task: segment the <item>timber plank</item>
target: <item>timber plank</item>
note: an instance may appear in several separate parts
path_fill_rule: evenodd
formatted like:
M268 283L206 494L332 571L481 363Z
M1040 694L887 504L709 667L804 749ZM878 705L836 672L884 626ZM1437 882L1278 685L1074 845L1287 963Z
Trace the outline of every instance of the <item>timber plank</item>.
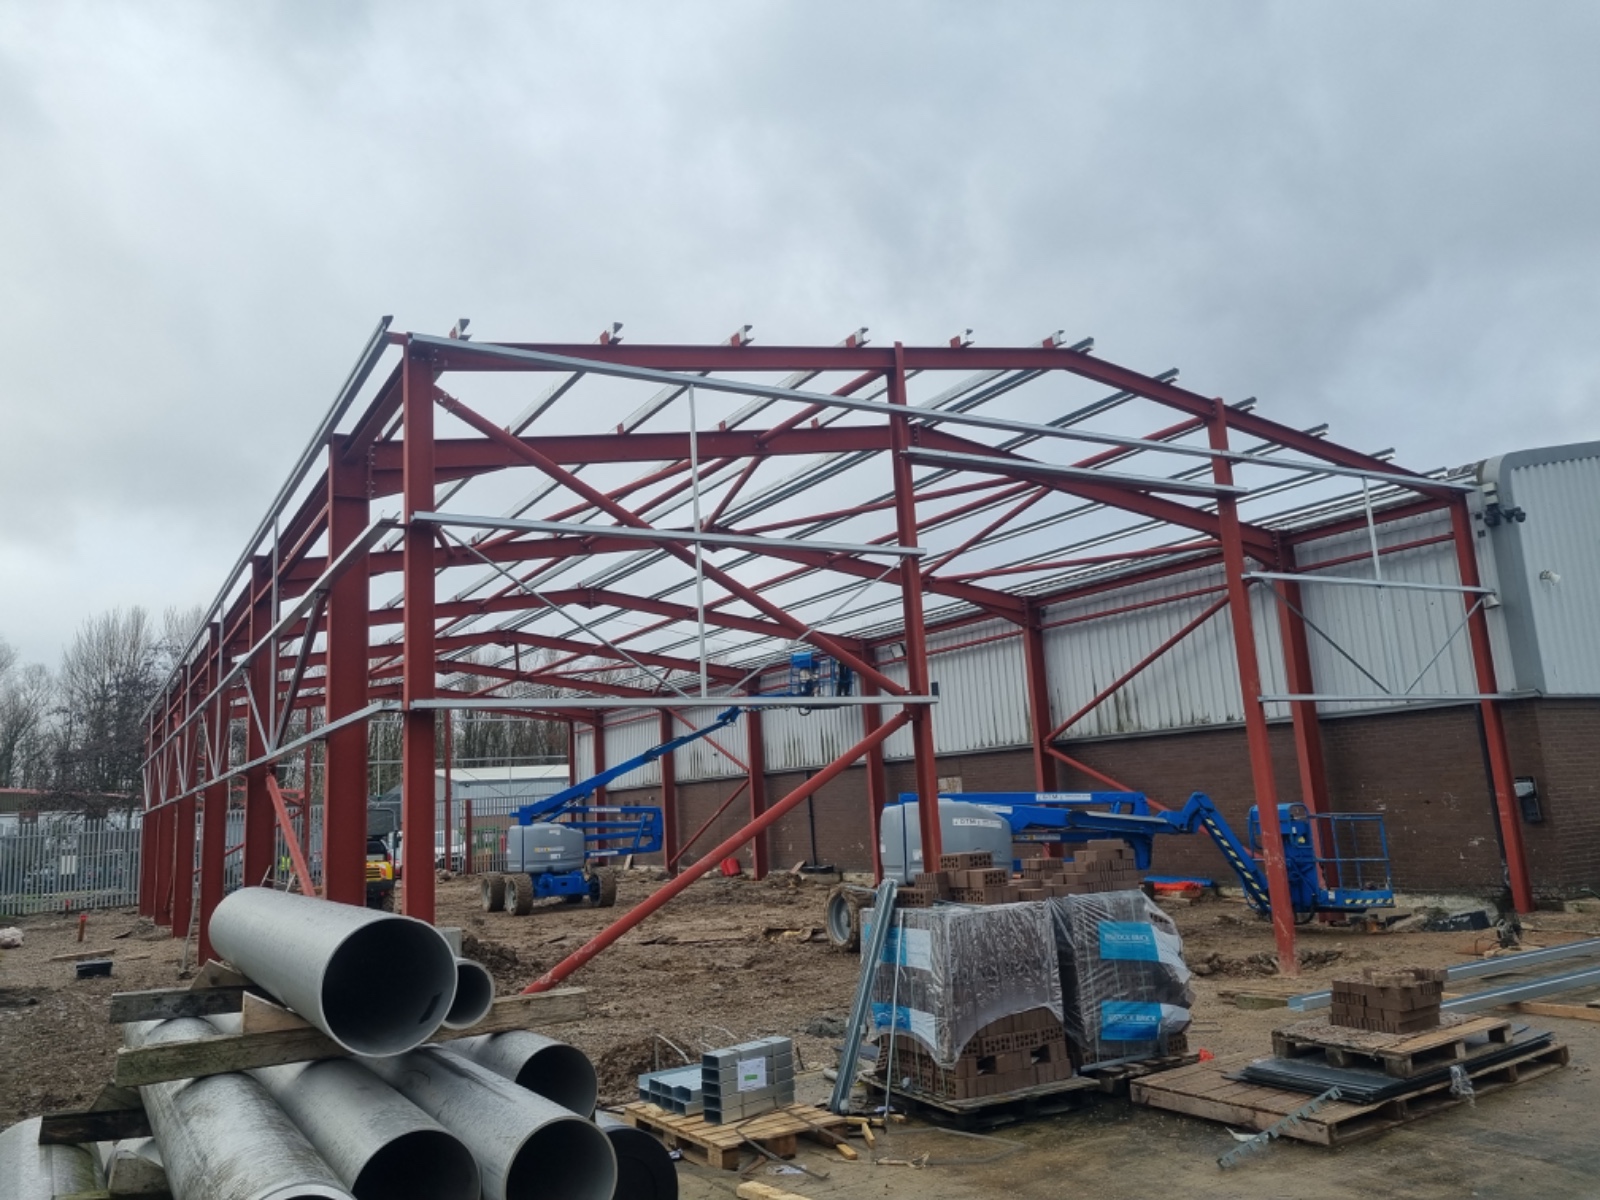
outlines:
M161 989L113 994L109 1008L109 1022L115 1024L227 1014L241 1010L245 988L241 986L208 988L202 990L180 989Z
M193 1078L283 1064L349 1056L349 1052L314 1027L298 1026L122 1049L117 1054L113 1079L120 1086L137 1086L177 1079ZM519 1029L580 1018L586 1013L586 988L564 988L542 993L497 998L485 1020L465 1030L438 1029L434 1041Z
M60 1112L42 1116L38 1144L45 1145L68 1145L153 1136L144 1107Z

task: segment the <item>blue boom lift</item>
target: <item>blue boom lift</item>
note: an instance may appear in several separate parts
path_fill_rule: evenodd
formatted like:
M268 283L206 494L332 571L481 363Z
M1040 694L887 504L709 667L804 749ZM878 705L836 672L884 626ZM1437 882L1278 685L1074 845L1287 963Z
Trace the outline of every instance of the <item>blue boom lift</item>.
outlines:
M485 875L482 886L484 911L506 910L521 916L529 912L535 899L559 897L570 903L586 902L603 908L615 904L615 874L608 869L591 866L591 860L659 851L663 843L663 816L658 807L593 805L586 803L598 789L628 773L730 725L742 711L735 706L720 713L712 723L654 747L548 797L512 811L515 823L506 830L506 873Z
M1249 809L1248 844L1239 838L1208 795L1195 791L1180 810L1155 809L1144 794L1131 792L1092 792L1088 793L967 793L940 795L942 817L946 807L972 805L1005 821L1011 842L1079 844L1102 838L1120 838L1129 844L1141 871L1149 868L1155 835L1207 833L1238 877L1249 906L1264 915L1272 911L1265 868L1257 859L1263 849L1257 807ZM1303 923L1322 913L1358 913L1395 904L1382 816L1374 814L1312 814L1300 803L1282 803L1277 806L1295 920ZM901 806L916 803L915 794L901 794ZM903 816L903 827L914 827L914 821Z

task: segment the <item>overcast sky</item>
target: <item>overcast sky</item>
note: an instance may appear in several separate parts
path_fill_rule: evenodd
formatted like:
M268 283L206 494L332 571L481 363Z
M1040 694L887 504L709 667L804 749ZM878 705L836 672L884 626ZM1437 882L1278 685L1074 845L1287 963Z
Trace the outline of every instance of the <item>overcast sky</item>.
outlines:
M879 340L938 341L968 327L986 344L1092 334L1103 357L1154 372L1177 364L1188 387L1233 399L1258 395L1263 414L1301 425L1327 420L1336 439L1426 469L1516 448L1600 438L1600 13L1594 4L1205 3L564 5L431 3L82 4L5 0L0 18L0 636L50 664L84 616L112 605L208 602L379 315L438 334L466 314L479 337L587 341L613 319L635 340L717 340L748 321L763 342L833 341L862 324Z

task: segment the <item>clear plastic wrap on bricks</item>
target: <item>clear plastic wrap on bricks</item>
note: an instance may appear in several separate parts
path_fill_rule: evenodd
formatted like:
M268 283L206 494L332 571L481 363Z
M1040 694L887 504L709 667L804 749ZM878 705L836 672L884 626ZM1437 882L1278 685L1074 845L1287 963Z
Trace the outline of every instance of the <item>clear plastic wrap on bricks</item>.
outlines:
M1153 1057L1175 1051L1190 1022L1191 991L1180 938L1172 920L1140 891L1130 890L979 907L957 904L898 910L873 983L871 1016L876 1037L912 1038L940 1068L954 1068L975 1035L1000 1020L1042 1009L1061 1020L1080 1064ZM862 944L867 946L873 912L864 910Z
M1066 1031L1083 1065L1129 1058L1147 1058L1171 1053L1189 1025L1193 997L1178 931L1171 919L1141 892L1132 890L1056 898L1046 902L1054 928L1054 941L1060 959Z
M980 906L952 905L898 910L873 985L871 1015L874 1035L908 1036L920 1043L939 1066L953 1068L972 1036L1000 1019L1043 1007L1059 1021L1063 1016L1062 982L1052 920L1043 902ZM862 946L868 945L873 911L862 911Z

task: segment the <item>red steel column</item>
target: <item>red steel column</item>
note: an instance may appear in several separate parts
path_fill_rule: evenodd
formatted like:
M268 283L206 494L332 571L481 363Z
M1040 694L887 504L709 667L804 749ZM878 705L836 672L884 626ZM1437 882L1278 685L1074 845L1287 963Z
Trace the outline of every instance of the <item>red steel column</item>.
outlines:
M177 810L175 805L165 805L159 815L155 886L155 909L153 918L158 925L171 925L176 864L175 846ZM164 733L168 739L165 743L162 794L163 801L180 792L183 786L183 775L179 750L180 736L175 730L181 719L181 710L177 706L177 696L165 703Z
M751 822L761 818L767 807L766 771L762 714L758 708L745 712L747 739L747 765L750 793L749 810ZM767 876L769 869L769 848L767 834L761 833L752 840L753 879L762 880Z
M923 870L935 870L943 847L938 809L937 768L931 709L924 704L910 709L921 834ZM905 557L900 563L909 691L915 695L928 695L930 687L923 608L921 570L917 559ZM898 544L909 548L919 544L911 463L903 454L912 445L909 419L901 414L889 417ZM889 379L888 403L905 408L907 401L903 345L895 342L895 367Z
M603 713L597 713L591 723L592 735L592 774L597 775L606 769L605 727ZM607 792L605 786L595 788L591 802L595 805L605 805ZM573 769L575 773L575 757Z
M403 908L406 914L431 923L435 916L434 842L435 838L435 716L433 710L409 708L414 702L435 697L435 650L434 533L430 526L412 522L414 512L432 510L435 498L433 369L408 345L402 368L404 535L403 697L404 701L402 755Z
M174 841L175 872L172 933L174 937L186 937L192 920L195 879L196 802L192 795L178 802L176 833ZM198 722L187 724L183 735L187 751L188 768L180 780L180 792L186 792L199 783L204 748L200 739ZM188 680L183 711L185 719L192 715L197 698L203 698L205 672L187 668L185 674Z
M1260 697L1262 690L1248 592L1237 499L1230 495L1220 495L1217 502L1219 528L1256 803L1262 832L1264 867L1267 875L1280 973L1290 977L1299 975L1291 896L1284 857L1267 721ZM1228 450L1227 409L1222 400L1216 400L1214 417L1207 423L1212 449ZM1218 485L1231 486L1234 479L1230 460L1215 457L1212 472Z
M271 766L258 766L247 772L243 840L242 886L261 885L275 864L277 827L274 810L265 782ZM268 645L257 654L245 670L255 705L245 704L246 761L254 761L267 752L261 723L270 723L276 698L276 647ZM271 628L270 559L258 555L253 561L250 586L253 599L248 627L248 639L253 647Z
M202 965L216 956L209 939L209 923L212 914L224 896L224 868L227 839L229 782L210 783L203 794L199 904L198 961ZM207 765L207 777L212 779L215 765L225 772L229 764L230 746L227 696L223 696L206 715L210 758ZM209 664L208 689L216 687L225 671L222 653L221 625L214 623L211 627L207 660Z
M1030 603L1022 630L1023 635L1026 685L1032 738L1032 746L1036 791L1053 793L1058 787L1056 759L1049 754L1050 734L1053 727L1041 611L1037 605Z
M323 881L325 898L357 906L365 903L365 851L369 786L368 722L359 721L331 733L324 743ZM325 722L332 723L368 705L369 584L368 563L363 556L333 584L328 596L325 621L326 634ZM365 461L346 464L342 438L330 443L328 461L328 533L330 561L355 541L371 520Z
M1486 700L1479 702L1507 874L1514 908L1520 913L1534 912L1534 901L1505 733L1496 701ZM1480 694L1489 695L1499 693L1484 609L1479 605L1467 621L1476 682ZM1462 586L1471 588L1482 587L1472 534L1471 519L1464 496L1451 505L1452 529ZM1463 604L1471 609L1476 597L1463 593Z
M664 829L663 842L666 869L670 872L675 871L679 854L680 836L678 814L675 763L675 754L667 753L660 758L661 797ZM670 741L675 736L669 710L659 710L659 740L663 742Z
M881 883L883 876L881 831L882 815L888 799L886 771L881 743L874 743L864 756L870 821L870 841L875 885ZM883 724L882 709L878 704L862 706L864 737L871 737ZM863 695L879 695L880 691L875 682L863 677L861 682Z

